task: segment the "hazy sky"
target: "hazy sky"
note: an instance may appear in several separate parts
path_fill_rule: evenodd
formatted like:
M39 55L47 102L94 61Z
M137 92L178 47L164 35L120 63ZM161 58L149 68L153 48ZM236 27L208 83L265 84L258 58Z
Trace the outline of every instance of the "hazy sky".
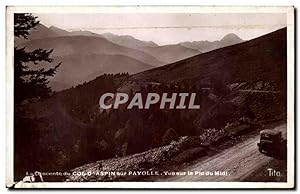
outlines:
M286 14L271 13L245 14L211 14L195 13L191 14L179 13L143 13L145 14L125 13L120 14L108 13L78 14L47 14L33 14L38 16L41 23L49 27L52 25L69 31L78 30L88 30L97 33L101 33L110 32L119 35L131 35L138 39L142 40L153 41L160 45L169 44L173 44L185 41L208 40L210 41L219 40L225 35L229 33L235 33L244 40L248 40L276 30L286 26Z

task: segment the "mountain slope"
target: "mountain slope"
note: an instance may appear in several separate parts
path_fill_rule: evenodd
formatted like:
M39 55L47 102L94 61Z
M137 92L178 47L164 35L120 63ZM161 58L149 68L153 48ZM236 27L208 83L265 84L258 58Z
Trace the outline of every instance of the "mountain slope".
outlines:
M80 31L74 31L70 32L69 36L92 36L102 38L104 38L102 35L88 31L82 30L78 30Z
M174 62L185 59L200 53L197 49L188 48L180 45L169 45L159 46L153 42L151 41L143 41L136 39L131 36L125 35L127 36L121 36L115 35L111 33L105 33L100 35L102 36L108 40L116 44L132 48L138 49L147 53L161 61L165 64L171 63Z
M225 36L220 40L220 45L218 46L222 46L219 48L229 46L231 45L240 43L244 41L245 40L243 40L235 34L233 33L229 33L231 34L228 34Z
M88 81L96 77L105 73L127 73L132 74L146 70L162 64L162 63L153 57L139 50L132 49L114 44L103 38L84 36L66 36L62 37L55 37L33 40L19 45L21 46L25 46L27 50L33 50L37 48L49 49L53 49L51 56L57 62L62 62L62 64L53 78L51 78L50 83L54 90L59 90L64 89L68 86L74 86L83 82Z
M208 52L216 49L221 48L232 45L244 42L244 40L243 40L236 35L232 33L225 35L220 41L211 41L213 42L207 41L200 41L186 42L178 43L181 45L188 48L195 49L196 49L203 53L206 52Z
M94 37L88 36L67 36L63 37L57 37L40 39L31 41L23 45L29 50L32 50L37 48L50 49L54 49L52 56L61 56L77 54L81 55L84 54L98 54L119 55L124 55L138 60L144 63L154 66L159 66L157 65L163 64L155 58L139 50L128 48L118 45L114 44L107 40L103 38Z
M121 35L121 36L110 33L103 33L105 34L101 34L101 36L114 43L119 45L124 46L131 48L138 49L142 47L157 47L158 45L151 41L142 41L135 38L131 36L127 35Z
M49 29L50 30L54 32L54 34L55 32L57 36L67 36L71 34L70 32L54 26L50 26ZM47 37L42 37L45 38ZM41 36L40 38L42 38Z
M16 39L17 45L33 40L49 38L53 37L78 36L101 38L105 39L114 44L124 47L141 51L161 61L162 62L154 63L148 61L144 61L144 62L152 65L157 66L174 62L193 56L200 53L196 47L196 49L190 48L186 46L176 45L171 45L159 46L151 41L142 41L128 35L121 35L121 36L110 33L99 34L89 31L85 31L81 30L77 31L67 31L54 26L47 27L41 24L34 30L34 32L30 36L28 40ZM138 60L142 60L139 57ZM129 57L134 57L130 55Z
M166 46L151 47L147 47L139 48L142 50L151 55L156 57L157 59L166 63L166 64L171 63L185 59L201 53L198 50L187 48L183 46L179 45L164 45Z
M20 38L16 38L15 36L15 44L18 45L23 43L28 42L32 40L46 38L52 37L56 37L60 35L58 34L54 31L49 28L48 28L42 24L38 24L36 27L31 30L29 35L28 38L29 39Z
M219 49L206 53L202 54L174 63L133 75L131 79L136 80L150 80L160 82L171 82L186 81L199 84L207 84L214 78L220 79L227 83L256 81L258 80L275 82L280 87L284 87L286 80L286 61L287 57L286 32L286 28L283 28L274 32L246 42L239 44Z
M153 67L142 62L126 56L122 55L93 54L88 55L82 54L73 54L75 55L59 56L54 57L55 61L61 61L62 64L59 70L56 74L51 80L51 82L54 81L57 90L65 89L65 87L62 88L57 86L57 83L63 83L68 86L69 85L73 86L84 82L89 81L105 73L125 73L127 72L131 74L143 71Z

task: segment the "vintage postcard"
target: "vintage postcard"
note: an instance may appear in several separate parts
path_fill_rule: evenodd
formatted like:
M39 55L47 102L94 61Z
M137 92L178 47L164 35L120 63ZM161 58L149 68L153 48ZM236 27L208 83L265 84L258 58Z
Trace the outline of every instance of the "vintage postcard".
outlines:
M8 6L6 27L7 53L6 73L7 77L7 143L6 186L10 188L156 188L160 189L243 188L276 188L291 189L295 187L294 90L294 6L283 7L161 6L101 6L62 7L48 6L40 7Z

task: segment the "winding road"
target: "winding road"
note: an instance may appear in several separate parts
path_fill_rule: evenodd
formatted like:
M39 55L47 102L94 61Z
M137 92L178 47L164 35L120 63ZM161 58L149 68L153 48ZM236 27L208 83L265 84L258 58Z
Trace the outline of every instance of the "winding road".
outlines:
M266 156L262 154L258 151L257 142L259 142L260 135L258 135L234 146L219 153L214 156L209 158L194 165L190 166L182 171L198 172L198 175L189 175L169 177L167 181L206 181L204 182L213 181L241 181L255 171L272 160L274 160L274 158ZM286 137L287 126L285 123L274 128L273 130L278 130L282 131L283 136ZM210 172L214 175L199 175L199 172ZM225 174L223 175L216 175L215 172L220 172Z

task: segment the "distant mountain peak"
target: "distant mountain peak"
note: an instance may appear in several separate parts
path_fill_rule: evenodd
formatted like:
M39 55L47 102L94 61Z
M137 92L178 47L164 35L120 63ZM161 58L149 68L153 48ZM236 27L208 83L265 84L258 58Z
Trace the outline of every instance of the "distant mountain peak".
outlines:
M233 33L230 33L226 35L219 41L222 42L224 44L240 43L244 41L244 39L243 41L240 37Z

